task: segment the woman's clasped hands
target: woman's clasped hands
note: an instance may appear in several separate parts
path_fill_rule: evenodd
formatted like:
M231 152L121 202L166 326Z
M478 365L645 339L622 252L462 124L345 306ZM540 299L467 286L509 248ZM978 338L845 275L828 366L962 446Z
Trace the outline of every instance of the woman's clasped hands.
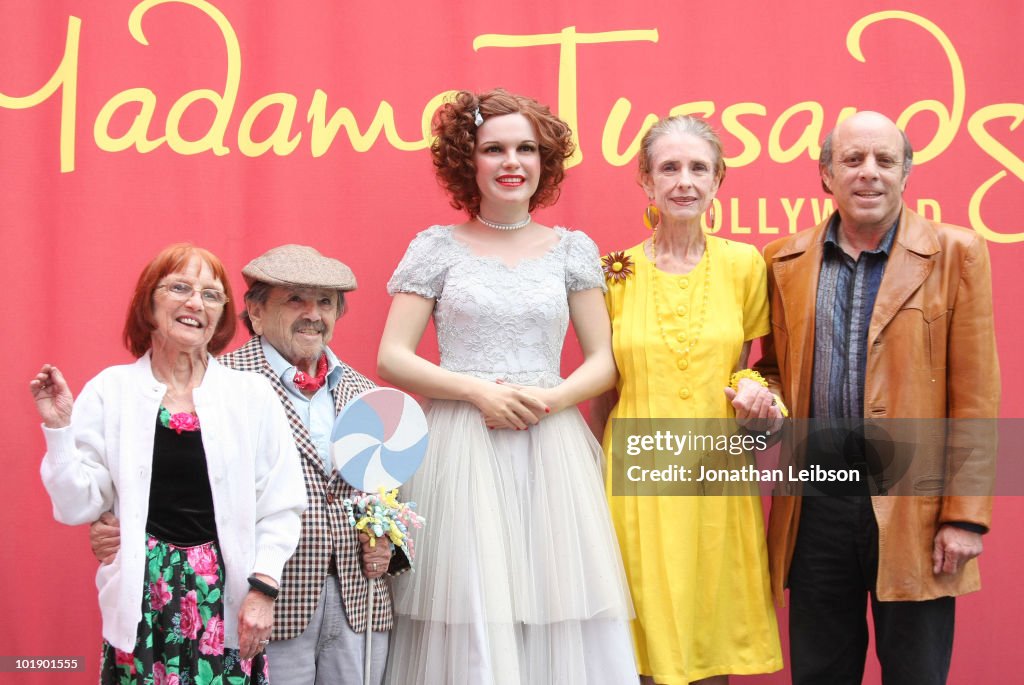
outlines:
M552 389L521 386L498 379L492 383L482 383L473 402L483 416L485 424L489 429L527 430L530 426L538 424L542 419L556 411Z

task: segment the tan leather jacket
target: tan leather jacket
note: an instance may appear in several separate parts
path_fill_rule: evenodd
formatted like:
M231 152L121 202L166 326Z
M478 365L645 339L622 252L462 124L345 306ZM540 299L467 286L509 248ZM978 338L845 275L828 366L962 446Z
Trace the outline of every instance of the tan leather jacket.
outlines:
M1000 382L993 321L990 264L984 240L970 229L933 223L904 207L869 326L863 416L871 418L997 418ZM981 588L977 560L970 561L955 575L932 574L933 538L942 522L960 521L990 526L991 502L990 496L952 496L872 497L872 503L879 529L879 566L876 591L880 600L921 600L963 594ZM812 229L772 243L765 248L772 329L758 367L798 419L810 416L817 286L828 219ZM801 502L798 496L775 496L773 500L768 533L769 559L774 599L784 605L784 589L796 541ZM994 463L994 441L984 460L972 464L961 476L989 486L969 492L991 492Z

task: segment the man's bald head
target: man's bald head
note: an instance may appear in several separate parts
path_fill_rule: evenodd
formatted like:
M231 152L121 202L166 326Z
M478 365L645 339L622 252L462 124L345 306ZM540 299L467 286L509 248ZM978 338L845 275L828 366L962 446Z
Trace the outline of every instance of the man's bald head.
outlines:
M823 175L826 169L831 171L833 160L833 153L836 135L849 134L851 129L855 129L865 125L876 127L883 130L888 129L901 137L903 149L903 175L905 180L911 171L913 160L913 149L907 136L892 120L880 113L872 111L857 112L843 120L831 131L824 138L819 159L819 173ZM823 178L822 186L826 193L831 194L831 190Z

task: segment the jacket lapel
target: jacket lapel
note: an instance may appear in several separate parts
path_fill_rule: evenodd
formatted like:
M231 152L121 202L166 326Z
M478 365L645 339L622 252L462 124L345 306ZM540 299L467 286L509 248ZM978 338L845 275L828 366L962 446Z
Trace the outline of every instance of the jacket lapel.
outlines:
M918 215L905 207L902 211L900 223L886 267L873 310L868 336L868 346L869 350L884 328L888 325L914 292L922 285L934 267L933 255L939 252L939 246L935 237L927 228L927 223Z
M786 314L786 321L789 337L789 361L797 387L788 388L791 397L798 398L794 409L798 416L807 416L810 409L810 392L813 374L817 288L822 256L824 236L831 217L806 233L803 240L799 237L773 257L772 270ZM901 219L873 310L868 337L868 349L900 309L927 278L934 266L932 256L939 251L939 244L920 216L904 206Z
M322 473L326 473L324 466L311 439L308 429L295 410L287 391L282 382L266 359L261 346L261 338L254 337L235 353L251 365L248 370L257 371L267 378L276 392L287 415L295 442L303 458L312 463Z
M822 256L822 243L828 219L812 229L775 255L772 266L773 274L785 312L788 337L788 348L789 368L797 371L791 374L791 387L787 388L788 396L797 399L793 408L797 416L808 416L810 411L810 394L814 355L817 288Z
M334 400L335 408L335 415L339 416L344 407L347 403L344 390L346 381L347 369L344 364L340 362L342 369L342 375L340 380L331 391Z

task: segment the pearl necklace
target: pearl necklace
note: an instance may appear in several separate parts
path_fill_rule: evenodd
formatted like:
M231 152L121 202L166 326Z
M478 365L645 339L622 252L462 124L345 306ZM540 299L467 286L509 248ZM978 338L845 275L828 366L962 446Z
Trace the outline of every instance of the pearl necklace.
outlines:
M524 219L520 221L512 223L500 223L491 221L478 214L476 217L481 223L488 227L496 230L511 231L521 229L529 225L532 219L531 215L528 213Z
M697 345L704 326L710 290L709 286L712 261L709 241L705 240L705 246L704 257L706 261L704 268L704 278L700 319L692 336L688 335L685 347L677 348L672 345L670 337L666 331L661 309L660 294L660 274L656 262L657 258L656 235L651 239L652 255L652 262L654 274L654 293L655 311L662 339L669 350L678 356L680 361L686 360L687 365L689 364L688 355Z

